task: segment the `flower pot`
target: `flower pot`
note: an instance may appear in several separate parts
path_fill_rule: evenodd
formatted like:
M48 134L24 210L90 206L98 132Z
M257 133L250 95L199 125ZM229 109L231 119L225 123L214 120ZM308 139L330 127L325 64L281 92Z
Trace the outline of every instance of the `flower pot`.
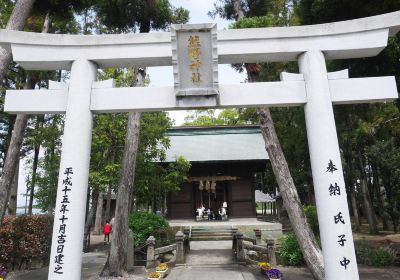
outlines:
M150 280L158 280L162 277L161 276L157 278L152 278L148 277L147 279Z
M161 274L165 274L168 270L168 268L164 270L157 270L156 268L156 272L160 273Z

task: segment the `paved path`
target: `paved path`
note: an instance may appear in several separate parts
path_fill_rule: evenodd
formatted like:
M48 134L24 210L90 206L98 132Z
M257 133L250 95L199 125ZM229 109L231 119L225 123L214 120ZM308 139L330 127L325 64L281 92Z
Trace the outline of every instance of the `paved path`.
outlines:
M212 265L220 264L218 265L231 264L235 263L232 247L232 241L193 241L189 243L191 244L190 253L186 257L186 264L190 266L209 265L214 264Z
M187 263L183 266L178 266L172 269L166 280L265 280L266 278L260 274L258 267L254 266L245 266L234 263L231 247L231 241L193 241L191 244L191 250L186 259ZM98 276L106 260L106 252L94 252L83 254L82 279L91 280L118 279L141 280L146 279L146 271L142 269L137 271L128 278L99 278ZM363 266L359 266L361 280L400 280L400 267L380 268L372 268ZM313 280L311 274L307 268L289 267L277 267L283 272L284 280ZM47 280L47 268L43 268L26 272L19 272L12 276L7 278L7 280Z

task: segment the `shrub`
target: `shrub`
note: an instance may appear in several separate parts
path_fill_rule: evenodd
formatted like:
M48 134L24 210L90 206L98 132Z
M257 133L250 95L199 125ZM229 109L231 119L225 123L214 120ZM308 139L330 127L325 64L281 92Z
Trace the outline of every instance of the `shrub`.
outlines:
M279 253L280 255L288 265L293 265L293 266L302 264L303 262L303 256L298 242L296 237L294 233L289 233L281 238L280 240L281 244L280 252Z
M316 206L312 205L306 205L308 206L304 206L304 212L308 222L313 232L316 237L320 236L319 230L319 226L317 212Z
M377 267L388 266L394 265L396 257L396 252L389 247L379 247L377 248L373 247L364 239L355 243L356 254L357 258L357 263L364 264Z
M12 268L21 266L24 263L28 264L35 259L46 263L50 254L52 230L52 219L46 215L39 215L27 216L12 217L6 217L3 224L0 229L0 266L7 268Z
M165 230L169 228L168 222L161 216L152 213L142 212L135 212L130 216L129 220L129 224L130 230L131 228L133 232L134 242L135 246L138 246L142 244L152 235L156 236L160 231Z
M393 249L391 249L388 247L378 247L380 248L375 248L370 250L368 258L369 260L369 265L374 266L380 267L385 266L389 266L393 265L395 261L396 255Z

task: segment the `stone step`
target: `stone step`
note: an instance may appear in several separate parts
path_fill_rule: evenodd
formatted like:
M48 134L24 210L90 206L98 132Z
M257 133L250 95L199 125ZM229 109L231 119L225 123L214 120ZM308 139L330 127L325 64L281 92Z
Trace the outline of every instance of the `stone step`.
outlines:
M217 232L192 232L191 236L193 237L194 236L232 236L232 233L230 232L219 232L215 231Z
M190 240L193 241L213 241L228 240L232 240L232 236L194 236L194 237L192 236Z

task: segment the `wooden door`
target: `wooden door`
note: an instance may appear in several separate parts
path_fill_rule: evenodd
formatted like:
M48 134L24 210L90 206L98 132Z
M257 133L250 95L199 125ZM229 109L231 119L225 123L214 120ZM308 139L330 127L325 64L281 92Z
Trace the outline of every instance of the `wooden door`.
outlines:
M175 219L179 219L192 218L194 217L193 208L193 187L191 183L184 183L181 187L180 191L173 193L169 195L168 204L167 214L168 218Z
M229 181L229 197L228 212L229 218L240 217L256 217L256 212L254 200L254 189L252 184L250 180L240 180L236 181Z

